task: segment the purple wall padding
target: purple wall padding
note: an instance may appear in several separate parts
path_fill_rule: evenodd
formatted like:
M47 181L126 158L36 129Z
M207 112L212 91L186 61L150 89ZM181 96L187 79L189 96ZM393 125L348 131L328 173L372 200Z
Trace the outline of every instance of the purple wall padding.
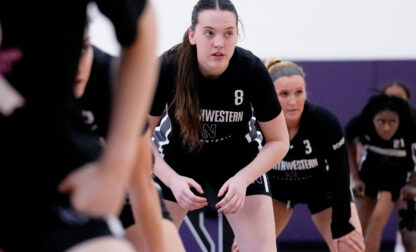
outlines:
M310 61L300 62L296 62L305 70L308 95L310 99L320 103L328 107L336 114L343 125L355 114L359 112L369 97L387 81L400 80L408 83L413 92L412 96L411 105L415 106L416 102L416 60L410 61L324 61L314 62Z

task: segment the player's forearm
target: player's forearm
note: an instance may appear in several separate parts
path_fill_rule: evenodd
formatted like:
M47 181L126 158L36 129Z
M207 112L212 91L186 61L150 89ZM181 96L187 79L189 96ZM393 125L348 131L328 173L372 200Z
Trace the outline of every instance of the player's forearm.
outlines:
M153 172L163 183L169 187L170 187L172 179L173 180L175 180L175 177L179 175L168 165L162 157L158 150L157 150L155 146L153 146L153 151L155 158L154 170Z
M266 143L253 161L243 169L238 172L237 175L242 176L248 185L253 182L262 175L264 174L274 167L277 163L283 159L286 154L288 150L288 143L285 141L272 141Z
M350 224L351 210L351 203L350 178L349 169L346 158L347 153L344 145L339 149L334 151L332 155L329 159L329 180L330 186L332 193L332 215L331 228L332 234L334 239L339 238L351 232L355 228Z
M119 173L128 177L129 171L126 167L130 166L134 160L135 148L136 139L143 127L146 115L149 109L152 99L156 80L157 64L155 53L155 34L154 30L155 24L153 11L152 13L148 5L139 22L139 32L138 36L133 44L123 49L120 62L120 69L117 84L116 86L109 133L107 137L107 145L104 152L103 159L119 165L112 166L109 168L118 170Z
M146 251L168 251L164 248L163 237L163 218L161 213L161 209L157 191L151 179L149 179L149 183L136 187L135 193L131 192L130 194L133 213L136 223L141 231L142 236L140 240L145 244L141 244L141 247L145 247L149 250Z
M139 146L133 171L130 181L129 194L133 212L135 219L140 231L141 237L140 241L144 243L140 247L145 247L149 249L146 251L164 251L161 234L162 234L162 220L161 209L158 194L151 176L152 158L152 150L151 133L149 129L144 135L139 138L138 143Z
M237 173L238 176L242 176L243 180L248 184L252 183L254 181L262 175L277 165L277 163L281 161L287 153L289 149L289 136L284 117L282 111L277 117L267 122L258 122L263 134L264 138L266 139L266 143L260 151L254 160L248 165Z

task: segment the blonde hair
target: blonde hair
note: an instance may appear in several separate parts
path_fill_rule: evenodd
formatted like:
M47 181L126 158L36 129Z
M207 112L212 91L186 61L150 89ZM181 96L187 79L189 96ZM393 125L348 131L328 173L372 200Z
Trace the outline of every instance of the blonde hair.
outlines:
M289 61L282 61L280 58L276 57L271 57L266 61L265 65L269 72L273 80L274 81L280 77L297 75L302 76L300 77L305 78L305 74L302 68L298 65L293 62Z

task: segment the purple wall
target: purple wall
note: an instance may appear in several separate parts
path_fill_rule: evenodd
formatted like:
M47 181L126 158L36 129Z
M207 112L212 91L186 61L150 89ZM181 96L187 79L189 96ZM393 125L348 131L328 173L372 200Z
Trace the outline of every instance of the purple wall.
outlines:
M295 62L303 67L306 74L307 91L310 99L327 106L337 115L343 125L355 114L359 112L369 97L387 81L400 80L408 83L412 90L413 95L411 103L414 107L416 103L416 60L411 61L348 61L314 62L310 61L306 62Z

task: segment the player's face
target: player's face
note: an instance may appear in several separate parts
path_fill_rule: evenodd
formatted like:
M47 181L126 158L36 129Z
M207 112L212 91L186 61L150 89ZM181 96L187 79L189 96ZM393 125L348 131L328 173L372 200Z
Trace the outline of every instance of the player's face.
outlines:
M384 93L386 93L386 94L399 97L407 101L408 101L409 98L408 98L406 93L404 89L399 86L390 86L390 87L386 89Z
M390 140L396 132L399 126L399 117L397 113L389 110L382 110L375 115L373 119L373 123L376 131L380 138L386 141Z
M305 82L303 78L299 75L295 75L289 77L287 76L276 79L274 83L278 98L283 110L286 122L289 125L298 125L299 122L304 109L304 105L306 100L306 95Z
M237 22L235 14L231 11L211 10L206 10L199 13L198 19L198 23L195 27L194 31L189 28L188 35L189 40L192 45L196 45L198 64L200 72L206 77L211 78L219 77L227 68L231 57L232 57L238 38L238 33Z
M83 45L79 62L77 75L73 87L74 94L76 98L81 98L83 95L88 81L90 76L93 58L93 49L90 43L90 39L88 33L88 29L85 30L84 36Z

